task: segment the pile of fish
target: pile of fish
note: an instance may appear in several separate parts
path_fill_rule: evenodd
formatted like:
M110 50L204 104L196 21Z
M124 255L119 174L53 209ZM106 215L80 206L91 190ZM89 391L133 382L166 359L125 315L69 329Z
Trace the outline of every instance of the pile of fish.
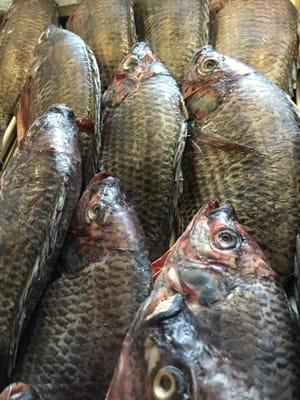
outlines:
M81 0L66 23L59 19L59 9L54 0L15 0L0 21L0 400L300 400L300 111L294 103L299 46L299 14L290 0Z

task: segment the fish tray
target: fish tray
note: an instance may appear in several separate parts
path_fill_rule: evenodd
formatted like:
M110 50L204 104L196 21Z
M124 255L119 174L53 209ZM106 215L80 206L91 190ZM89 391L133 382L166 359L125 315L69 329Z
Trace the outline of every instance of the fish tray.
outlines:
M79 3L79 0L56 0L57 5L58 3L59 8L59 12L61 17L64 17L69 16L73 9L76 4ZM12 0L0 0L0 13L3 9L5 11L8 9L12 2Z

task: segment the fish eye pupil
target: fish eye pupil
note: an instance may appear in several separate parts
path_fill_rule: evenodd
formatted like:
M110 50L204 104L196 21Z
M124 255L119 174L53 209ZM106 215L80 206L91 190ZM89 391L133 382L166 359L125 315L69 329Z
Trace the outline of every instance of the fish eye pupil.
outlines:
M166 391L169 391L171 389L172 385L172 383L170 379L167 375L163 375L161 378L160 383L161 387Z

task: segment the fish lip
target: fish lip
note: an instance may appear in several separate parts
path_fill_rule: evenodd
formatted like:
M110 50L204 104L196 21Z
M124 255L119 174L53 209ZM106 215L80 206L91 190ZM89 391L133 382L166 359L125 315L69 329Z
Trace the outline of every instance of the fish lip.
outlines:
M26 384L19 382L9 385L7 388L6 387L0 395L0 400L15 399L16 399L30 388L30 386Z

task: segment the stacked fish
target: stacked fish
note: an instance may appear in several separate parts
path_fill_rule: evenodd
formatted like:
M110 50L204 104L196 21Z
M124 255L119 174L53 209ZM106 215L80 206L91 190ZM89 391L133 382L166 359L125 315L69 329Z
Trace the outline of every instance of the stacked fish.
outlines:
M300 396L300 331L296 307L300 308L300 113L293 102L299 46L297 10L289 0L82 0L75 8L64 29L59 26L58 8L53 0L14 0L0 25L0 222L0 392L0 400L145 400L298 400ZM297 299L293 311L290 297Z

